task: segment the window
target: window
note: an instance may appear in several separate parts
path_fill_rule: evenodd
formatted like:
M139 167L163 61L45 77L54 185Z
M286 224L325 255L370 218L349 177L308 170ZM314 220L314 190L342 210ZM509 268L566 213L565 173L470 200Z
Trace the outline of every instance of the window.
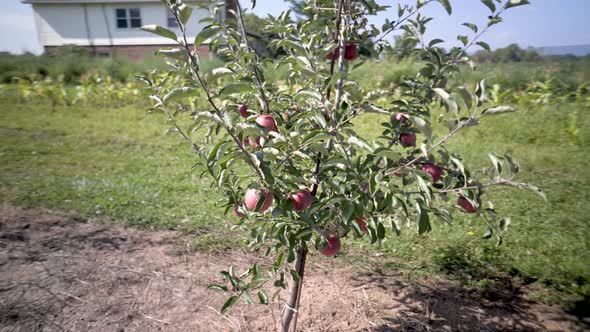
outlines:
M116 8L116 15L117 27L122 29L127 28L140 28L142 25L141 21L140 8Z
M178 28L179 26L177 21L175 17L171 11L167 9L166 8L167 16L167 26L170 28Z

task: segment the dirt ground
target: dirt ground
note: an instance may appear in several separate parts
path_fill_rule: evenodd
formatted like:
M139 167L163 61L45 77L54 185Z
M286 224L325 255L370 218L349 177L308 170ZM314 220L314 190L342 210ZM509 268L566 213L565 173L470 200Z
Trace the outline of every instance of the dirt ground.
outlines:
M218 272L231 265L244 268L254 261L254 256L239 252L207 253L179 253L178 234L171 232L149 232L108 224L95 224L43 210L26 210L4 205L0 207L0 331L276 331L275 318L280 311L279 305L237 305L228 317L222 317L218 310L225 299L223 294L205 288L219 280ZM558 308L527 300L524 289L516 287L491 299L447 281L426 280L408 284L402 276L373 273L360 269L336 267L330 260L313 260L306 273L298 328L302 331L490 331L522 330L581 331L589 327Z

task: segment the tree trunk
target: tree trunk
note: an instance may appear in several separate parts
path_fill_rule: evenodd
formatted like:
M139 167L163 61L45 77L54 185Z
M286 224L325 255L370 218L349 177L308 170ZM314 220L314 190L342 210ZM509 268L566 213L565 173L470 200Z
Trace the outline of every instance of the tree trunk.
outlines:
M302 248L298 251L295 263L295 269L299 276L299 281L292 280L290 286L289 285L290 293L289 298L283 309L281 323L281 332L290 332L291 322L293 326L293 331L296 331L297 321L301 292L303 284L305 264L307 253L306 248Z

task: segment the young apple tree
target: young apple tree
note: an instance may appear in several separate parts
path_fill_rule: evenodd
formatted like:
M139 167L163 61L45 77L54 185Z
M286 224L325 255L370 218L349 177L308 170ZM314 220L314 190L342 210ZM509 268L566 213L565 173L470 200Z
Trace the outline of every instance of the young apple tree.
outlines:
M151 111L164 114L177 132L190 144L212 180L225 194L226 213L230 211L237 217L236 227L248 230L251 237L250 246L274 258L274 264L263 266L256 264L240 275L231 269L221 272L228 284L209 286L230 295L221 310L224 314L237 301L268 303L277 299L281 289L289 289L290 296L283 302L282 330L295 329L307 253L313 250L327 257L338 254L344 237L369 237L372 244L410 227L423 234L431 230L434 220L450 224L454 213L471 213L483 219L489 227L486 237L496 236L499 244L510 219L497 217L492 204L484 202L485 192L492 186L509 186L530 189L543 196L539 188L513 180L520 169L510 155L489 154L491 165L478 177L457 154L448 150L445 144L466 128L485 123L485 117L517 111L511 106L489 104L484 81L476 82L473 88L447 85L448 79L462 66L474 66L466 52L474 46L490 49L480 38L488 29L501 22L504 12L528 2L524 0L480 0L491 11L486 25L463 23L467 34L458 36L458 46L446 50L439 45L443 40L425 38L426 27L433 18L424 16L420 11L427 6L441 6L449 15L453 12L449 0L419 0L413 5L400 5L387 12L390 17L381 28L368 23L368 17L391 9L374 1L330 0L300 1L307 19L295 21L289 11L267 19L266 33L276 37L267 44L283 56L277 59L261 59L252 46L240 4L227 20L219 21L214 18L225 7L214 3L204 5L212 11L212 17L201 21L207 26L192 40L187 40L185 28L193 9L181 0L163 0L177 19L181 35L160 26L144 26L144 30L172 39L179 47L157 51L171 65L165 80L155 81L153 76L144 78L153 91ZM392 50L386 37L397 31L417 45L412 53L421 69L415 77L408 78L394 90L368 89L350 78L348 73L367 59L378 59L383 51ZM203 73L196 48L207 41L212 51L227 61L224 66ZM376 134L365 138L355 128L365 113L377 113L382 122L373 126ZM285 81L270 80L265 76L274 68L287 68L288 75ZM184 115L190 119L191 128L181 128L176 119ZM163 83L171 78L184 83L182 87ZM434 120L430 115L444 108L445 112ZM274 285L277 289L269 300L268 289ZM447 129L434 130L433 123Z

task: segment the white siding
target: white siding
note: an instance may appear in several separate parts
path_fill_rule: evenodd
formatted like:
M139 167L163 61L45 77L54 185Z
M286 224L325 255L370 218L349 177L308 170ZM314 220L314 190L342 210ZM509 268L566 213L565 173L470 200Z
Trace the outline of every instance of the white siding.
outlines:
M107 45L147 45L170 44L171 40L148 33L135 28L127 28L123 29L117 28L115 8L140 8L141 13L142 25L155 24L167 27L167 9L160 3L145 3L69 4L53 4L39 3L33 5L40 44L44 46L58 46L66 44L106 46ZM210 16L209 11L193 7L194 11L187 26L187 34L191 41L197 33L201 31L205 24L199 22L202 18ZM84 6L87 10L88 25L85 20ZM179 28L171 29L179 34Z

